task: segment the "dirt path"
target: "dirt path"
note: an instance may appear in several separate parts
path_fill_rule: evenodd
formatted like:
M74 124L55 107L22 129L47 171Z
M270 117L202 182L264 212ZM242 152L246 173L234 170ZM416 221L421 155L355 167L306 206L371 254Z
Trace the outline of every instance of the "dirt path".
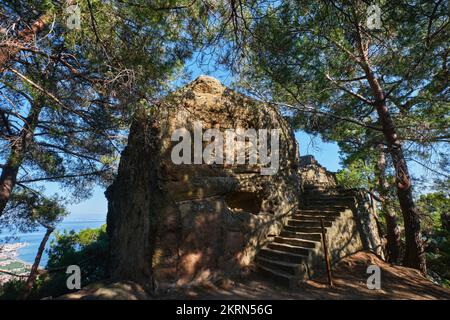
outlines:
M399 266L390 265L371 253L360 252L342 260L333 269L333 276L334 286L330 287L324 283L325 278L314 281L307 281L299 287L294 289L278 286L272 281L265 279L256 273L251 274L248 278L233 281L225 280L220 283L186 288L179 288L160 293L157 299L286 299L303 299L307 300L316 299L420 299L443 299L450 300L450 290L440 287L424 277L416 270ZM151 299L138 284L126 282L120 282L105 285L100 283L94 284L77 292L65 295L60 299ZM366 271L368 265L377 264L381 270L381 290L369 290L366 284L367 276Z
M416 270L399 266L393 266L381 260L373 254L363 252L359 252L343 260L334 268L333 273L334 286L330 287L324 283L326 279L319 279L319 281L307 281L298 288L292 289L277 286L274 282L267 280L255 274L247 279L231 283L226 281L221 285L214 285L195 288L170 294L165 298L212 299L340 299L450 299L450 290L440 287L424 277ZM368 274L366 274L367 266L375 263L381 270L381 290L368 290L366 283Z

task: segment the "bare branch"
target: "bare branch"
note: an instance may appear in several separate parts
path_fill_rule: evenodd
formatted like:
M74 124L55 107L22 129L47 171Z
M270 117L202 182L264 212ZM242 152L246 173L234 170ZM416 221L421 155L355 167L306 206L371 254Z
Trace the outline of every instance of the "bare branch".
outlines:
M356 98L365 103L369 105L373 105L374 103L374 102L367 99L361 95L349 89L344 86L340 85L337 81L332 78L327 74L326 73L326 78L333 83L340 89L351 95Z
M90 176L99 175L103 173L107 172L111 169L106 169L87 173L79 174L64 175L47 177L32 179L24 180L20 180L19 183L30 183L44 181L60 180L61 179L74 178Z

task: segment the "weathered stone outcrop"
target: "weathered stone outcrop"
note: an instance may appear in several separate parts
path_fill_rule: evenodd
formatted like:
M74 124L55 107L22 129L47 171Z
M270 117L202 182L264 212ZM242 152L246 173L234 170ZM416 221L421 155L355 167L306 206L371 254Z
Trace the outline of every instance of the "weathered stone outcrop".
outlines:
M111 274L114 279L128 279L149 285L154 284L153 280L173 280L180 284L207 278L219 273L235 274L251 263L258 248L264 246L271 237L277 235L291 212L297 208L300 191L298 168L298 149L293 133L284 119L274 108L254 101L221 85L216 79L203 76L155 105L137 113L132 125L127 148L123 152L116 180L107 190L108 206L108 231L111 241ZM239 164L174 164L171 159L171 152L176 142L171 141L171 136L175 129L184 128L193 133L196 121L201 121L204 129L215 128L221 131L228 129L280 129L279 168L275 175L261 175L261 165Z
M210 280L216 276L229 276L239 274L252 264L258 253L258 267L291 285L323 269L323 254L320 217L324 219L328 246L333 262L364 248L378 253L380 243L375 222L364 193L356 190L343 190L337 184L334 174L319 165L312 156L299 157L298 147L293 133L285 119L272 106L259 103L220 84L216 79L203 76L153 106L138 111L132 124L127 146L122 155L117 177L106 193L108 200L108 232L111 244L111 280L131 280L141 284L147 289L154 290L159 281L172 282L181 285L197 281ZM261 140L245 139L245 162L238 164L226 161L229 155L224 154L225 162L205 163L201 152L225 139L219 134L233 128L240 137L252 131L279 129L279 148L269 148L272 156L278 149L279 159L272 175L262 174L267 165L261 163L263 153L259 152L254 162L250 164L252 146L261 145ZM226 150L214 149L214 154L226 153L228 143L236 143L233 139L224 141ZM217 134L194 141L190 139L209 132ZM187 148L179 149L180 139L188 141Z
M300 157L299 175L301 176L302 186L303 189L313 188L332 189L337 187L336 179L334 173L327 171L326 168L322 167L312 155L306 155Z

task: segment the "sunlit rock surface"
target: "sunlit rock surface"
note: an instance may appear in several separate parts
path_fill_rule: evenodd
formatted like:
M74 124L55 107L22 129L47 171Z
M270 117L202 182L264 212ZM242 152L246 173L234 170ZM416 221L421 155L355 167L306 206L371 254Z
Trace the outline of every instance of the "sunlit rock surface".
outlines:
M257 249L279 233L283 220L297 207L300 193L300 182L298 170L298 148L293 133L285 120L274 108L254 101L223 86L214 78L202 76L151 108L138 112L132 126L127 148L123 153L117 178L112 186L106 192L109 203L108 216L108 231L111 238L112 257L112 277L151 283L161 280L172 280L180 284L207 279L219 274L239 274L253 259ZM275 175L261 175L261 164L228 165L218 164L174 164L171 159L172 148L179 142L171 142L171 135L177 128L185 128L193 133L195 121L201 121L203 129L214 128L221 130L230 129L280 129L279 142L279 169Z

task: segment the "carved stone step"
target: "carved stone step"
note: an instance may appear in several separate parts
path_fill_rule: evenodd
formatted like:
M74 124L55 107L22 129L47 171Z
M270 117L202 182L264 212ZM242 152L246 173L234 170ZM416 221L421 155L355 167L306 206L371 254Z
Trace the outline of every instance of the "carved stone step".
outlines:
M321 227L308 227L290 226L288 225L284 227L285 230L290 231L296 232L311 233L317 233L321 234L322 230ZM325 234L326 232L326 227L325 229Z
M302 220L290 219L288 222L288 226L310 227L321 227L321 223L320 220L305 220L307 221ZM331 227L332 223L333 222L328 221L324 221L324 227Z
M309 255L311 248L307 248L299 246L283 243L278 243L274 241L275 242L271 242L268 246L268 248L275 250L302 255L306 256Z
M338 201L342 200L345 201L350 200L354 200L355 197L353 195L345 194L331 194L315 193L317 194L309 195L306 197L304 197L304 200L315 200L334 201Z
M302 247L315 249L316 248L320 245L320 236L319 239L315 241L311 240L308 240L297 238L298 235L294 235L293 237L285 237L279 236L275 238L274 242L277 243L281 243L293 245Z
M285 229L281 231L280 236L281 237L286 238L290 238L302 240L317 241L321 241L321 233L309 233L290 231Z
M285 252L285 251L276 250L269 248L262 248L260 251L260 256L264 258L281 261L295 263L301 263L306 261L307 257L307 256L294 253Z
M351 198L353 199L310 199L304 200L300 203L304 206L312 205L341 206L349 206L353 204L355 199Z
M321 218L325 221L328 221L333 222L339 215L338 213L334 215L322 214L318 213L317 215L312 215L296 214L292 215L292 219L293 219L301 221L320 221L320 217Z
M298 211L294 214L297 214L305 216L311 215L320 216L333 216L338 217L340 214L340 210L332 210L310 209L303 209Z
M301 206L300 211L309 210L316 210L333 211L331 210L338 211L342 211L350 208L350 206L340 205L321 204L317 203L319 204L305 204Z
M300 278L304 278L307 274L307 269L304 263L296 263L286 262L264 258L259 256L256 260L258 266L263 266L279 272L287 274L292 276L296 276Z
M273 279L275 283L292 288L296 286L298 282L298 278L295 276L288 274L288 273L273 269L264 265L258 264L257 266L260 273L267 277Z

